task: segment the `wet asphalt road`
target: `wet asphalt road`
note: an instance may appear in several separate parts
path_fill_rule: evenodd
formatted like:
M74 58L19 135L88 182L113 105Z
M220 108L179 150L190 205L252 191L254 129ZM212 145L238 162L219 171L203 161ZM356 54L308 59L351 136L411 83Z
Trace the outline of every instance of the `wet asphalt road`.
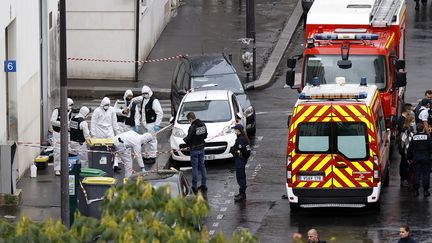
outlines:
M288 200L282 199L281 195L286 195L285 182L285 154L287 139L287 128L286 123L288 114L297 97L297 91L283 88L285 76L281 75L272 86L264 90L251 91L250 95L257 112L258 126L257 137L253 140L255 153L248 164L247 173L248 180L247 201L242 204L234 204L232 195L238 191L232 163L224 161L208 164L209 186L208 200L212 209L207 224L210 234L221 229L228 235L236 228L245 227L258 236L261 242L291 242L291 233L300 232L305 237L308 229L314 227L319 230L321 238L331 242L395 242L399 239L398 230L402 224L410 225L413 237L419 242L432 242L431 214L432 206L432 199L418 198L413 198L411 192L406 188L401 188L398 171L399 157L397 153L393 154L391 159L390 186L383 189L381 209L379 212L368 209L357 210L351 209L326 209L302 211L296 214L290 213ZM432 23L432 3L415 13L413 2L408 1L408 22L407 59L408 83L406 97L406 102L413 102L422 97L425 89L432 89L432 83L428 77L432 68L432 63L427 60L430 46ZM302 53L303 33L300 28L286 55L292 55ZM286 71L282 66L280 74Z

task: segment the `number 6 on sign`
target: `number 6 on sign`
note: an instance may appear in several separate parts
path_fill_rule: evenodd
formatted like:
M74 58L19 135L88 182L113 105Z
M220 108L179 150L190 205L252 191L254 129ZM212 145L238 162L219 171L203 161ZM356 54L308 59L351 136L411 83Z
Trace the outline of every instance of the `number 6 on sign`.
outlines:
M4 63L4 72L16 72L16 61L14 60L5 60Z

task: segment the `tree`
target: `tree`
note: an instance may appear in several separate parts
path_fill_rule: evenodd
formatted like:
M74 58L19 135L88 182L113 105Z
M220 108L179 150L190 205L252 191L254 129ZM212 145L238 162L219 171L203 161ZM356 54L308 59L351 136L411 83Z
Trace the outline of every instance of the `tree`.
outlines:
M74 242L150 242L154 243L163 242L212 242L216 243L231 242L257 242L256 238L251 235L246 229L235 231L232 237L228 239L220 232L212 239L208 240L208 232L205 227L199 232L202 219L208 215L209 207L201 195L184 197L171 197L170 191L172 187L161 187L155 190L150 184L146 183L141 179L137 179L135 182L109 189L102 204L103 214L101 220L82 216L77 213L74 223L69 230L59 222L55 223L51 219L44 222L33 222L24 216L18 223L13 224L0 220L0 242Z

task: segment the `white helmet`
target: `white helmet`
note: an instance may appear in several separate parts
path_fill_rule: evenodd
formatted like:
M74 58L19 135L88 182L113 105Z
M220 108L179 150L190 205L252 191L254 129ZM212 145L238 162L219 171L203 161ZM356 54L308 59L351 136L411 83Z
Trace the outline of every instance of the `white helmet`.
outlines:
M68 109L71 109L73 107L74 103L74 102L71 98L67 98L67 101Z

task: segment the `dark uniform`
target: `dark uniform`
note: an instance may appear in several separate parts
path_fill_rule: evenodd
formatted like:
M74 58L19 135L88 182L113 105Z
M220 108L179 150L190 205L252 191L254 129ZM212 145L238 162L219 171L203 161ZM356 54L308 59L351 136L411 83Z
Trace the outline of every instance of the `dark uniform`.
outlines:
M234 198L237 200L241 200L246 198L246 187L247 189L246 180L246 175L245 168L247 161L250 156L251 152L249 143L244 133L244 129L242 125L238 124L233 128L242 132L237 136L236 142L233 147L231 147L230 151L233 155L235 163L236 172L236 176L237 182L239 186L239 194Z
M183 139L185 143L189 146L190 150L190 154L192 167L192 188L195 193L198 191L197 185L198 175L198 169L200 166L201 172L201 187L200 187L202 191L207 191L206 180L207 180L206 175L206 170L204 156L205 140L207 137L207 131L206 127L204 123L198 119L194 120L189 128L187 136Z
M430 194L428 191L430 184L430 173L431 169L430 154L432 147L432 141L431 137L424 132L417 132L413 137L409 145L407 153L407 160L413 160L414 180L414 188L416 196L419 195L418 191L420 187L420 180L422 180L423 188L425 192L425 196L429 196Z
M132 103L130 110L129 116L128 117L120 115L117 115L117 121L120 123L124 123L124 124L129 126L132 128L134 128L136 124L135 123L135 117L136 103ZM126 101L126 107L130 107L129 106L131 102L130 101Z

